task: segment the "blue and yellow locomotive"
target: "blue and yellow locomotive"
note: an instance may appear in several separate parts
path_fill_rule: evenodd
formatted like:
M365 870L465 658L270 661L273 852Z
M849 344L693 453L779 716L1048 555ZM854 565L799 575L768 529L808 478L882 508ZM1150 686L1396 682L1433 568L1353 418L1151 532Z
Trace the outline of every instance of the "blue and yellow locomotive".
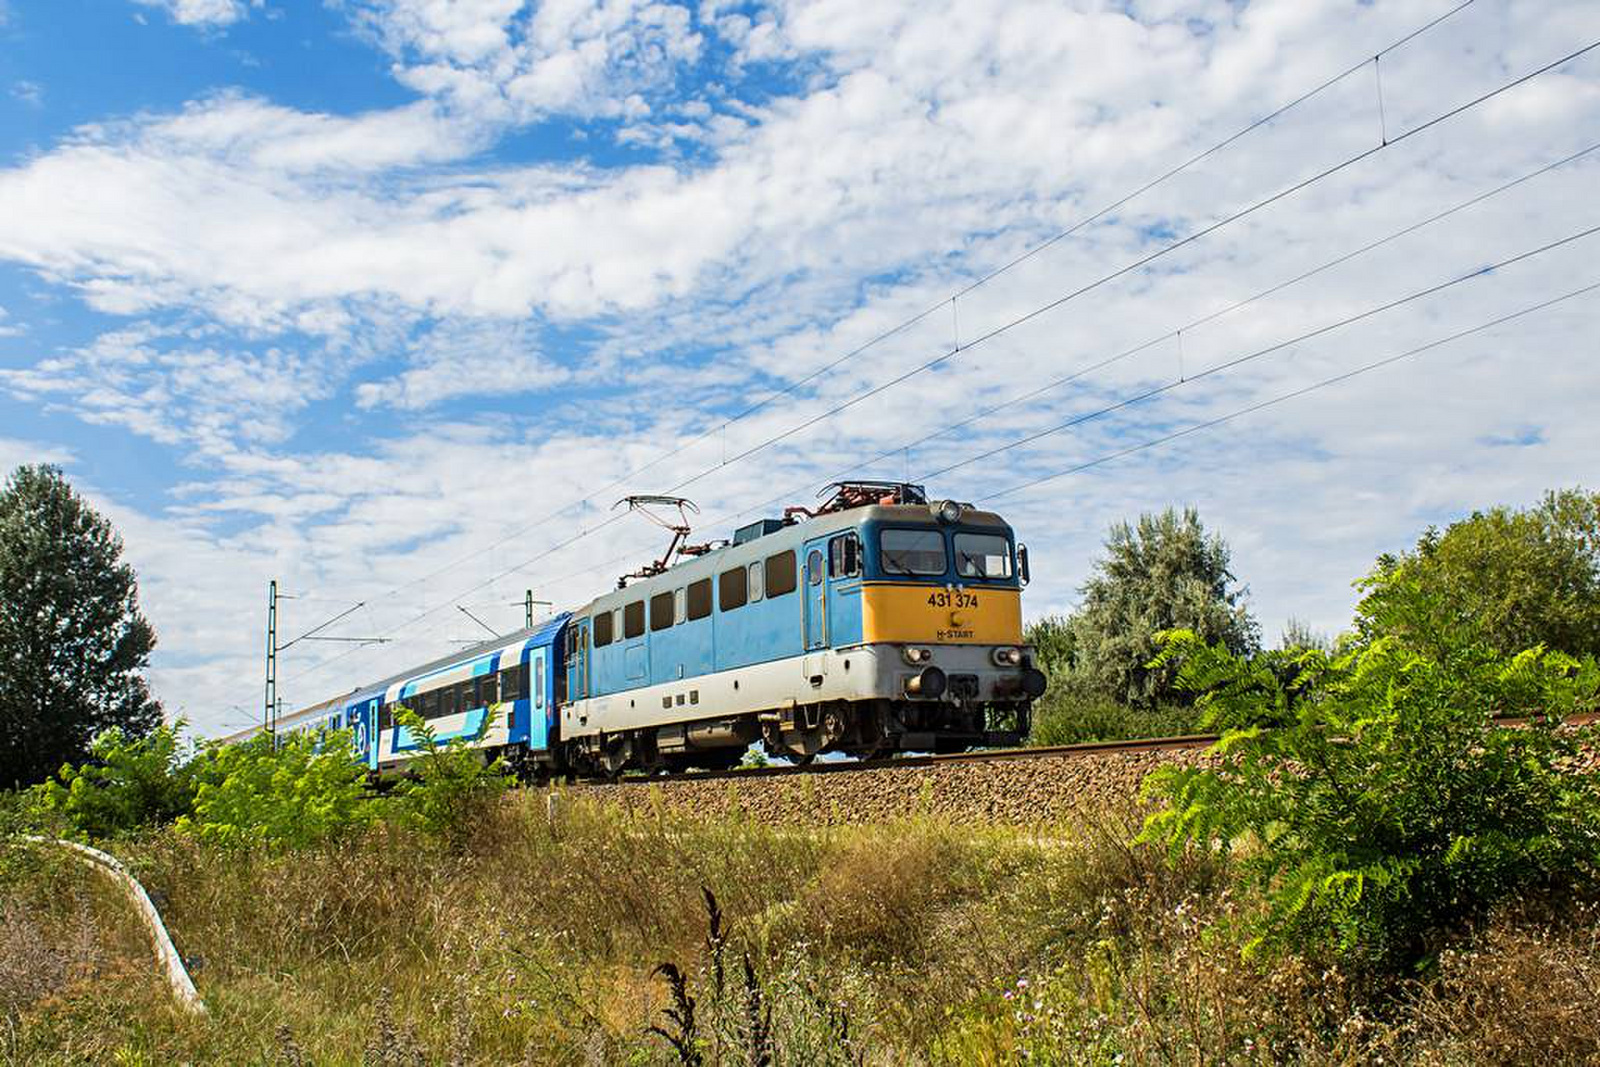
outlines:
M400 769L416 748L408 730L394 721L394 708L404 705L431 722L441 739L457 738L506 755L526 774L608 775L733 766L755 742L772 755L804 762L825 751L867 758L903 751L947 751L1020 742L1027 732L1029 708L1047 684L1023 643L1020 596L1028 577L1027 554L1001 516L950 500L930 503L919 485L856 482L837 485L826 505L814 511L797 508L739 529L730 543L683 550L615 590L534 628L462 652L289 716L280 728L350 728L360 756L375 773Z

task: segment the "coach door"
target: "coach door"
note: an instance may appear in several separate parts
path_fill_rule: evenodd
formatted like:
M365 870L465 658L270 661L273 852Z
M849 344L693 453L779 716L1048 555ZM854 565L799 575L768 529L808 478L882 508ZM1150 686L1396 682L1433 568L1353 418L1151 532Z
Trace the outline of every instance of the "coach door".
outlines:
M828 647L828 625L826 605L827 582L826 577L827 564L826 541L820 540L806 545L804 566L805 646L807 651Z
M587 697L589 649L589 619L585 618L580 620L575 620L568 631L566 639L568 643L567 670L567 701L581 700Z

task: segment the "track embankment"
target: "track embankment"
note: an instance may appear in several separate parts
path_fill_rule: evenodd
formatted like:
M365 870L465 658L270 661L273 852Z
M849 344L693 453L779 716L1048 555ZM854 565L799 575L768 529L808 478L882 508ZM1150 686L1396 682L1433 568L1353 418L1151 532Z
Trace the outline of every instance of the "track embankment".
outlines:
M1031 825L1061 820L1079 807L1135 798L1146 774L1166 762L1196 763L1203 758L1204 742L1175 740L1140 747L1104 746L996 753L814 768L804 771L740 773L567 786L566 793L617 804L641 813L656 812L715 820L741 815L768 824L840 825L876 822L920 815L980 824Z

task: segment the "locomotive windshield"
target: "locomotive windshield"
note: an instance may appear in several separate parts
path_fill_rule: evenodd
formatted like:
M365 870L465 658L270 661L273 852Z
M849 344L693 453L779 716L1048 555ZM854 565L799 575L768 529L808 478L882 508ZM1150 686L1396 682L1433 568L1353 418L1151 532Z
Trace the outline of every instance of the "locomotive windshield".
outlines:
M944 575L947 565L943 532L936 529L892 529L883 529L880 535L880 558L883 571L889 574L920 575Z
M962 577L997 579L1006 579L1012 577L1012 560L1009 543L1005 537L991 534L957 533L954 538L954 544L957 574Z

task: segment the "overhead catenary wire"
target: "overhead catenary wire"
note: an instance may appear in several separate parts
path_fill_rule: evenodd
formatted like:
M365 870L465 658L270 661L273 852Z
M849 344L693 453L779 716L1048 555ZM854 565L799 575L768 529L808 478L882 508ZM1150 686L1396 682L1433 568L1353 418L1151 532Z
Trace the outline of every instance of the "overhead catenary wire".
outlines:
M1126 275L1357 164L1459 116L1542 75L1559 68L1600 47L1599 39L1436 115L1392 137L1384 143L1363 150L1321 170L1114 271L986 331L954 351L946 352L864 391L721 462L708 467L668 488L667 493L678 491L916 376L940 365L1116 279ZM604 520L550 546L530 558L477 583L454 597L419 612L384 633L384 637L424 619L459 599L506 576L523 570L621 519L620 514ZM293 676L288 682L298 681L352 654L354 650L324 659ZM560 510L545 517L529 529L560 514ZM943 300L931 310L943 307Z
M1016 484L979 498L985 502L998 499L1147 450L1154 448L1379 369L1516 320L1600 289L1600 282L1594 282L1560 295L1424 344L1278 395L1171 433L1099 456L1087 461Z
M384 600L465 564L541 526L707 440L780 400L911 327L956 301L1181 174L1297 108L1363 69L1366 65L1398 49L1473 5L1477 0L1464 0L1379 49L1337 72L1227 136L1164 171L1111 202L1075 222L919 312L874 335L825 364L775 390L699 434L529 523L512 529L497 540L379 595Z
M900 442L820 480L827 485L865 468L954 433L999 412L1017 406L1154 347L1278 293L1490 199L1545 174L1600 151L1600 143L1595 143L1351 250L1300 273L1184 323L1161 334L1082 367L955 422L941 424L936 430L908 441ZM774 497L722 519L762 510L809 490L817 480L809 480Z
M1181 379L1164 383L1110 404L924 474L923 480L932 479L1123 409L1242 365L1288 349L1293 346L1465 283L1600 233L1599 224L1484 266L1442 282L1344 317L1286 339L1212 366Z
M946 364L964 354L1035 319L1200 240L1255 213L1459 115L1529 81L1578 58L1600 46L1599 40L1425 121L1377 145L1354 154L1210 224L1193 233L1134 260L1117 269L992 328L957 349L943 353L863 391L783 431L751 446L720 465L708 467L667 489L668 493L679 491L733 463L741 461L919 375Z

